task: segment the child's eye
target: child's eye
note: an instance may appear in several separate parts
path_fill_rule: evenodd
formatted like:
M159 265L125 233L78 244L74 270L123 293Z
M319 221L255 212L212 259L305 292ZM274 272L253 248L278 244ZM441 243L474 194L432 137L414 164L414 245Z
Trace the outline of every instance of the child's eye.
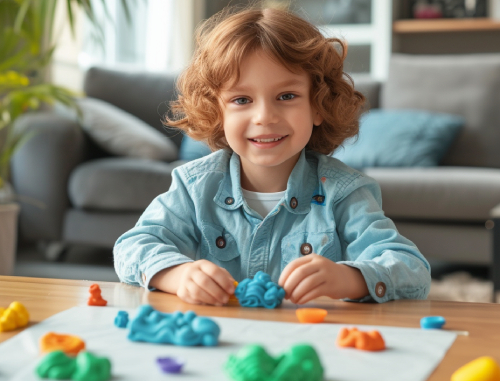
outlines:
M237 98L232 101L233 102L239 105L243 105L249 103L249 99L241 97L239 98Z
M278 99L280 100L284 100L284 101L293 99L297 96L294 94L289 93L281 95Z

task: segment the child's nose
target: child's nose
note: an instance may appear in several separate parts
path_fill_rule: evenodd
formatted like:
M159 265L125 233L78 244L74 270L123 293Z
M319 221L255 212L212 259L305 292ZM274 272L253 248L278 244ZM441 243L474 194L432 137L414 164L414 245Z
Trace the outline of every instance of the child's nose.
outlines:
M253 123L256 125L267 125L276 123L279 119L279 113L271 102L265 102L263 101L256 104L255 111L253 118Z

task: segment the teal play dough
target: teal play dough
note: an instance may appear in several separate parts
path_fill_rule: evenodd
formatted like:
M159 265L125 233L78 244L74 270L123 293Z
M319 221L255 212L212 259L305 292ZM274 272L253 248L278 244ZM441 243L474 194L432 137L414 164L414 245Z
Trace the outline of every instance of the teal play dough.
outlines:
M185 346L194 346L198 345L207 346L217 346L220 333L220 327L212 319L205 317L197 316L194 311L188 311L184 313L180 311L176 311L173 313L163 313L156 310L151 305L143 305L138 308L136 316L128 325L130 329L128 337L131 341L141 341L160 344L171 344Z
M438 329L442 328L446 321L444 317L440 316L426 316L428 317L423 317L420 322L421 326L421 328L426 329Z
M240 350L237 355L231 355L224 366L225 371L233 381L319 381L323 380L323 374L324 370L322 366L318 355L312 346L305 344L300 344L292 347L286 352L275 358L268 354L262 346L258 345L249 345Z
M239 283L235 290L235 294L241 306L246 307L263 307L271 309L278 307L282 302L282 301L285 296L285 290L277 284L271 281L271 277L267 274L259 270L255 275L253 279L249 278L245 279Z

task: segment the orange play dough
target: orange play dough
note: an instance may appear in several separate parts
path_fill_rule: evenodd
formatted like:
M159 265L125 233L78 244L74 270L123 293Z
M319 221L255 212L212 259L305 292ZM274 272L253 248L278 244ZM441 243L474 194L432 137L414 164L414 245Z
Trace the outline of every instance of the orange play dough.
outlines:
M91 295L88 300L87 304L90 306L105 306L107 305L107 301L102 298L101 294L101 290L98 284L92 284L89 289L89 291Z
M347 328L342 328L339 333L337 339L337 345L341 347L351 347L362 350L371 351L377 351L385 349L385 344L384 340L379 332L375 330L374 331L366 332L360 331L356 328L349 329Z
M229 301L238 302L238 298L236 297L234 293L231 296L230 294ZM234 281L233 284L235 288L237 287L239 283L236 281Z
M68 355L72 355L76 356L80 351L85 349L85 344L83 340L77 336L70 335L64 334L58 334L53 332L49 332L40 339L40 348L42 353L52 352L57 350L61 350Z
M328 312L326 310L317 308L301 308L296 310L296 315L298 319L301 323L319 323L323 322Z

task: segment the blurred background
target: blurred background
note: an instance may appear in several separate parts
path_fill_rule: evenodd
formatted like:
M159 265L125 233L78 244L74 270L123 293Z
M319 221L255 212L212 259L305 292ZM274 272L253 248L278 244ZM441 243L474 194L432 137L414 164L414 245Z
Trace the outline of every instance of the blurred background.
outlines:
M132 226L153 197L169 188L172 168L204 153L202 146L189 146L180 134L165 130L160 122L174 93L175 78L189 61L194 49L194 32L198 24L229 5L246 6L250 0L69 0L4 0L0 2L1 35L0 64L0 174L0 262L0 274L117 281L112 265L112 245L118 236ZM433 298L489 302L494 299L493 280L500 289L499 259L494 246L495 206L500 203L500 159L495 153L500 125L496 94L500 93L500 0L262 0L261 6L288 7L315 25L326 35L345 39L349 46L345 69L368 98L372 110L413 110L461 116L461 131L449 124L450 136L443 137L434 164L406 161L413 143L401 154L403 163L385 163L386 158L358 165L359 169L374 168L366 171L381 183L387 215L395 220L400 231L414 241L433 264ZM122 147L109 136L117 135L116 120L131 124L128 146ZM151 128L149 140L137 144L139 128ZM417 118L408 116L395 122L415 124ZM459 155L460 144L476 149ZM384 156L394 156L397 147L386 148ZM425 119L421 128L428 128L436 119ZM171 155L150 153L168 149ZM434 143L439 139L434 135L428 139ZM101 136L108 127L111 135Z

